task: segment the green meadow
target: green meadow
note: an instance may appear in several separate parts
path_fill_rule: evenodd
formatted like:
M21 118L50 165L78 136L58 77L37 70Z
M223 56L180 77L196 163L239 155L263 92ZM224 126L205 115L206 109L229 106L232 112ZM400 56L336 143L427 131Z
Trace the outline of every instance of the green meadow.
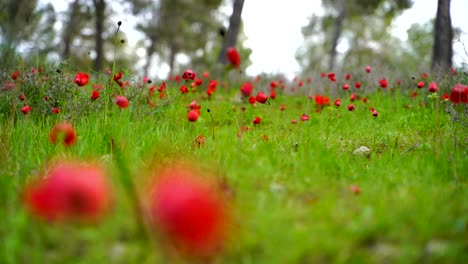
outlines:
M285 80L285 89L276 88L277 98L252 105L238 91L245 80L253 83L255 96L259 91L269 92L271 80L267 75L256 81L240 75L220 78L216 92L210 98L205 92L209 79L201 77L201 69L192 69L204 80L195 92L181 93L180 86L191 82L168 80L163 97L147 93L152 85L159 86L162 82L143 83L139 77L124 72L122 79L130 83L120 88L108 75L94 73L86 86L80 87L73 82L77 71L49 66L39 73L30 73L30 69L21 69L21 79L11 80L11 70L3 70L0 81L3 89L7 82L14 83L0 93L0 263L316 263L462 263L468 259L468 140L466 104L455 104L440 97L458 83L466 84L468 80L462 73L440 80L436 96L426 91L432 76L427 77L424 88L418 89L415 84L422 78L403 78L398 86L395 78L388 74L389 88L379 88L380 73L366 74L362 68L352 72L350 84L361 80L362 88L343 91L344 75L337 73L337 83L316 75L301 87L291 80ZM228 198L233 219L223 250L208 259L188 259L170 253L165 241L145 231L135 212L135 197L153 168L172 161L190 161L211 174L215 174ZM91 224L44 221L35 217L25 208L23 198L25 186L39 178L50 162L58 159L91 160L106 167L113 189L112 208L101 221ZM76 145L51 144L49 135L54 125L64 121L71 123L77 135ZM194 123L187 120L188 105L194 100L201 106L199 119ZM130 105L122 110L114 102L116 94L125 95ZM313 98L319 94L328 97L331 105L318 106ZM94 84L101 84L99 99L90 100ZM33 109L25 115L21 109L28 104ZM369 148L364 154L355 152L362 146ZM373 117L370 106L378 110L378 117ZM349 98L353 92L359 97L352 103ZM335 99L341 99L341 107L334 106ZM259 124L252 124L256 116L262 118ZM61 109L59 113L52 113L53 106ZM354 111L347 110L350 103L356 107ZM301 122L303 113L311 118Z

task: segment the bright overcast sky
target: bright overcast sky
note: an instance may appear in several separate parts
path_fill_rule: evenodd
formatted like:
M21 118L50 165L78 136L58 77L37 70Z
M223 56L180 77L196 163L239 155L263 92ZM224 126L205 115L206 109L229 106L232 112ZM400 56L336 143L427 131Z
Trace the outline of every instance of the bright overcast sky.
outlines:
M295 53L303 41L301 27L307 24L308 18L313 14L321 14L321 1L317 0L245 0L242 17L244 24L244 32L247 38L245 45L253 50L251 57L252 65L246 69L249 75L256 75L263 72L272 73L285 73L289 78L299 72L299 66L295 59ZM412 8L404 12L395 22L394 33L405 41L406 37L406 30L414 23L423 23L435 17L437 9L437 0L415 0ZM465 17L468 10L468 0L452 0L451 7L452 22L453 26L461 28L464 33L462 40L468 48L468 24ZM455 50L454 63L468 62L468 58L463 51L463 47L459 42L454 45ZM52 2L60 12L66 9L69 1L65 0L40 0L40 3ZM155 65L154 69L161 78L168 73L168 65ZM131 24L131 17L127 14L120 19L126 24ZM127 34L132 35L126 28Z

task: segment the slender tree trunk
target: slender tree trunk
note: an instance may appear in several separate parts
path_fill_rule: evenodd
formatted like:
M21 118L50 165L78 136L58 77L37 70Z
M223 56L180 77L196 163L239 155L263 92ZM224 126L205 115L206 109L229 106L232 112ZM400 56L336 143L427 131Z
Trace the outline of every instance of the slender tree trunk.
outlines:
M328 67L329 71L333 71L335 64L336 56L337 52L336 50L338 45L339 39L341 35L343 22L345 18L346 13L345 4L345 0L338 0L338 15L335 22L332 38L332 45L330 50Z
M443 72L448 70L452 65L453 48L452 47L453 35L453 31L451 22L450 9L450 0L438 0L438 6L435 24L434 37L433 56L432 61L431 70L436 72L439 71Z
M170 70L169 75L172 76L174 75L175 67L175 58L177 53L177 49L174 44L170 46L169 62Z
M104 28L105 10L106 4L105 0L93 0L95 8L96 21L95 22L95 27L96 32L95 33L96 57L94 63L94 70L96 71L100 71L103 69L104 59L104 54L103 47L104 43L103 36Z
M64 44L63 50L61 55L62 59L66 59L70 56L71 46L74 37L77 19L76 18L78 17L79 13L79 0L75 0L74 2L70 4L69 11L69 16L66 25L66 29L64 30L63 41L63 46Z
M242 21L241 16L244 3L244 0L234 0L233 7L233 11L230 18L229 27L224 37L222 48L219 55L218 60L219 64L227 64L228 60L226 55L226 51L228 47L233 47L236 45L237 39L239 33L240 27Z
M151 42L149 47L147 49L147 60L144 67L144 75L147 76L148 76L149 72L149 69L151 66L152 57L154 53L155 49L155 42L157 42L153 39L150 39Z

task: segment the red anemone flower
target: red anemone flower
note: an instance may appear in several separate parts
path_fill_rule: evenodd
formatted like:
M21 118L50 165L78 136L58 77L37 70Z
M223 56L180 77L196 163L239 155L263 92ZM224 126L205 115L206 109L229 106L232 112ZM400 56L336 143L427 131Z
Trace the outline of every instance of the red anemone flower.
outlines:
M377 110L373 110L372 113L373 116L376 117L378 116L378 114Z
M260 123L261 122L261 118L260 117L256 117L253 121L253 124L256 125Z
M300 117L301 121L309 121L310 120L310 116L306 114L302 114L301 119Z
M328 77L330 81L335 82L336 82L335 73L328 73Z
M189 69L188 69L183 73L182 78L185 80L194 80L196 76L195 72Z
M89 75L85 73L81 72L78 72L75 76L75 83L79 86L81 87L86 85L88 83L89 79Z
M202 179L200 172L189 166L185 165L170 165L163 168L155 174L156 178L155 182L151 185L149 195L149 213L151 214L152 224L179 250L188 255L200 257L207 257L216 253L223 247L227 236L230 219L227 205L223 197L221 189L207 179L206 174Z
M345 80L350 80L351 78L351 74L347 73L345 76Z
M199 111L194 109L195 110L190 110L188 113L187 118L188 116L188 121L192 122L196 122L198 119L200 115L200 112Z
M456 84L453 88L450 95L450 99L453 103L457 104L462 103L468 103L468 86L465 86L461 84Z
M381 88L387 88L388 84L387 80L384 78L380 80L379 83Z
M23 107L22 106L21 110L24 115L26 115L33 109L28 105L27 105Z
M365 69L366 72L369 73L371 72L371 67L370 66L366 66Z
M264 104L267 101L268 97L267 95L262 92L258 92L257 97L256 95L256 100L260 103Z
M129 102L126 97L125 97L121 95L117 95L115 101L116 104L122 109L127 108L129 106Z
M71 124L67 122L63 122L63 123L56 124L52 129L49 136L50 141L54 144L58 144L57 143L59 139L59 136L63 135L63 144L68 147L73 145L75 144L77 140L77 136Z
M111 205L111 190L104 169L96 165L74 161L62 161L57 163L47 170L44 180L38 182L26 188L24 202L32 214L42 219L52 221L93 222L101 218Z
M426 84L422 81L421 81L417 83L417 87L420 89L424 87L425 85Z
M354 111L355 110L355 106L353 104L349 104L351 105L348 105L348 110L350 111Z
M433 93L437 92L438 89L437 84L436 82L430 82L428 90L429 90L429 92Z
M241 87L240 92L241 90L241 93L245 96L250 96L253 90L253 85L249 82L245 82Z
M227 48L226 53L228 59L231 64L234 68L238 68L240 66L241 62L240 55L236 48L232 47L228 47L230 48Z
M355 88L359 89L361 87L361 83L359 82L355 82Z
M341 103L340 99L336 99L334 102L334 105L338 107L342 104Z
M270 97L271 99L275 99L277 95L275 91L273 90L271 91L270 92Z
M95 90L93 90L91 97L92 100L94 100L98 99L100 95L99 91Z
M349 84L344 84L342 87L343 90L348 90L350 88Z

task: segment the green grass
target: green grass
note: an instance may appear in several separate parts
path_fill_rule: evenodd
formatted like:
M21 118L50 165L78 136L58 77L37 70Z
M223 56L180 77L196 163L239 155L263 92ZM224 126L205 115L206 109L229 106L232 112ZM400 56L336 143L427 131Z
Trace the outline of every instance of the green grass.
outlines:
M461 263L468 258L468 131L458 123L452 123L450 116L443 111L447 103L439 102L437 108L424 95L415 100L399 94L393 95L379 91L368 94L369 103L355 102L356 112L346 110L348 95L340 94L342 107L327 107L320 112L314 112L314 103L305 96L281 96L267 104L254 106L233 101L233 93L218 91L212 100L203 100L200 92L180 96L176 83L170 83L169 88L170 102L166 97L156 109L130 100L130 108L121 110L111 102L109 112L101 108L77 115L71 110L55 115L23 114L17 110L10 114L3 114L0 123L0 220L0 263L167 263L163 242L151 243L139 234L133 211L132 201L127 195L128 186L122 186L123 172L137 185L146 179L148 169L173 159L188 159L217 172L219 177L227 181L234 194L232 202L235 218L233 230L225 251L214 259L213 263ZM21 194L24 186L49 162L60 157L99 160L110 172L115 192L115 205L103 222L92 226L46 223L35 219L22 207ZM78 135L78 143L70 148L51 145L47 137L54 124L65 119L71 120ZM194 99L202 106L201 118L195 123L188 123L186 106ZM353 151L363 145L371 149L370 157L353 155ZM202 148L194 147L193 141L201 133L207 138ZM90 94L88 87L73 98L83 100ZM349 190L349 185L358 185L362 191L358 196ZM380 112L374 119L368 109L372 105ZM237 134L242 126L252 127L239 138ZM300 122L302 113L310 114L310 121ZM251 122L257 116L263 117L261 123L255 126ZM418 100L426 101L425 107L418 107ZM281 104L287 105L285 112L278 109ZM103 104L106 97L102 96L97 103ZM298 125L291 124L291 119L298 119ZM206 111L211 110L214 122Z

